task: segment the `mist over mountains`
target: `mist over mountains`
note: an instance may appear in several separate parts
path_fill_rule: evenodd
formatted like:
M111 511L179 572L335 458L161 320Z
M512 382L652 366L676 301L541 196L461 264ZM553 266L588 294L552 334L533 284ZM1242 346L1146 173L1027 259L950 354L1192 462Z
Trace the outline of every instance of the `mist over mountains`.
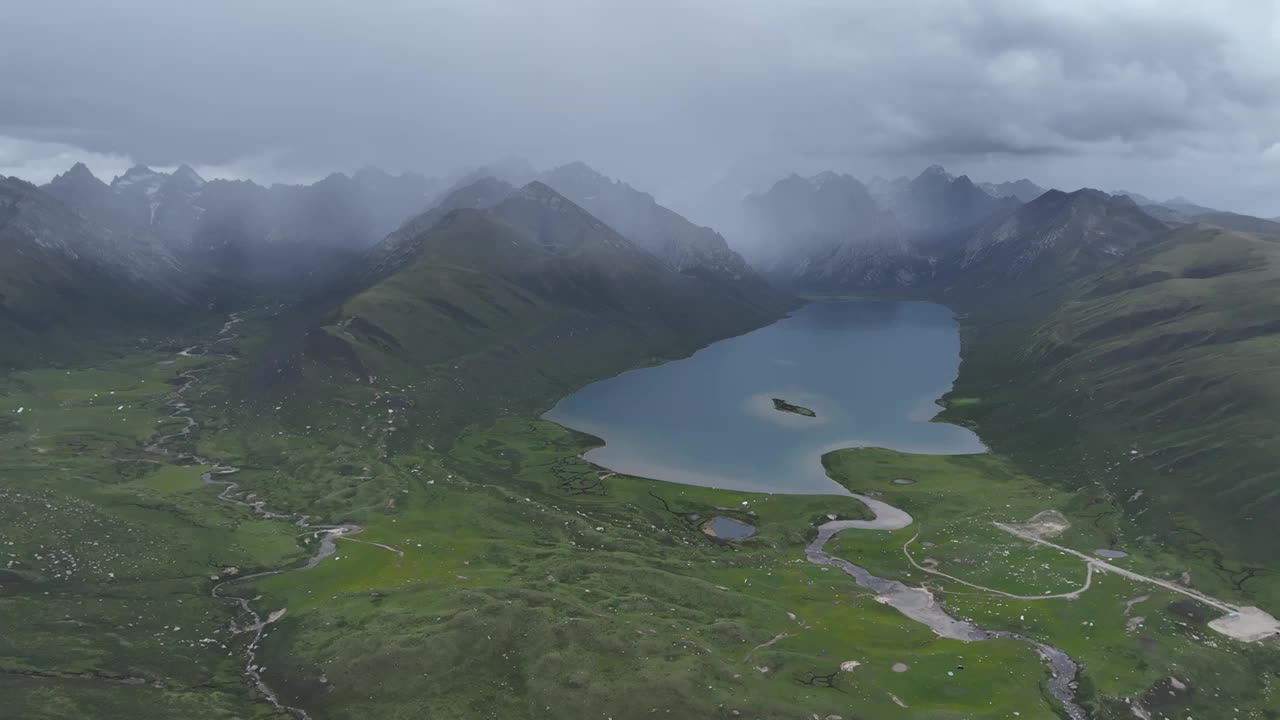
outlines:
M160 321L179 322L190 314L229 309L264 301L300 302L309 297L349 292L394 274L421 254L424 235L459 211L507 207L518 198L556 196L567 207L578 207L570 198L599 215L577 211L593 224L624 236L635 257L653 257L667 273L687 277L753 313L770 315L792 306L791 297L772 288L717 232L691 223L645 194L577 163L539 174L522 161L510 159L455 176L452 185L413 174L392 175L370 167L349 175L335 173L312 185L265 187L249 181L205 180L186 164L169 173L137 165L106 184L79 163L39 188L15 179L5 180L9 249L24 256L43 258L30 267L12 265L2 310L18 327L84 329L96 324L93 311L79 312L79 305L118 305L117 321L105 324L118 331L136 321L141 329ZM583 232L560 226L536 230L554 248L565 249L563 232ZM23 282L50 289L58 303L35 302L31 290L18 292ZM157 310L149 313L128 312L129 301Z
M640 257L653 258L664 273L687 278L707 294L699 307L724 305L753 318L774 317L794 306L796 293L972 291L978 288L1064 282L1124 255L1171 228L1195 222L1280 239L1280 223L1217 211L1179 199L1161 203L1130 193L1045 190L1027 179L979 184L934 164L912 178L861 180L830 170L807 178L793 174L741 199L727 223L738 229L727 236L687 219L647 193L578 161L541 171L520 158L509 157L439 180L412 173L393 175L369 166L349 175L336 172L311 185L261 185L248 181L206 180L185 164L168 173L137 165L107 183L78 163L39 188L16 179L5 179L7 252L23 259L6 267L0 309L14 336L31 339L7 351L10 361L75 350L76 343L63 337L140 332L255 303L332 304L395 276L421 260L437 230L472 212L489 213L499 224L468 222L468 235L490 236L509 225L534 233L543 252L578 254L613 241L589 227L606 228L635 251L627 259L613 252L573 272L609 278ZM514 213L521 197L527 207L576 207L581 227ZM475 239L502 276L515 282L517 250ZM616 303L604 279L578 286L576 302ZM525 254L524 261L551 273L551 266ZM109 305L121 311L98 317Z
M812 720L1280 719L1280 102L1280 1L1026 0L510 2L63 0L7 4L0 14L0 692L0 720L237 718L267 720Z
M532 181L542 182L614 229L675 272L697 276L748 303L775 308L787 303L769 283L797 289L913 287L973 262L979 251L1014 233L1010 227L1042 227L1036 213L1050 212L1045 190L1028 179L978 184L934 164L913 178L859 180L850 175L827 171L807 178L792 174L720 211L737 215L724 221L736 229L727 236L690 221L642 191L576 161L541 172L519 157L509 157L439 180L412 173L393 175L369 166L349 175L336 172L313 184L262 186L250 181L206 180L186 164L168 173L137 165L107 183L78 163L39 189L10 181L15 195L50 198L36 215L50 225L62 209L80 218L59 217L57 223L80 222L78 234L58 246L140 286L165 291L178 305L232 303L249 296L284 298L319 291L358 265L368 278L387 273L412 258L418 238L454 210L492 208ZM1129 198L1147 215L1172 224L1214 219L1227 226L1272 233L1270 221L1222 213L1179 199L1161 203L1123 191L1113 197ZM730 198L737 193L722 187L707 194ZM1101 199L1112 197L1093 191L1072 197Z
M309 186L204 179L188 165L168 173L137 165L107 183L78 164L39 187L15 178L0 178L0 369L23 388L31 377L60 388L64 376L98 381L97 366L126 367L121 383L143 372L179 388L157 417L119 442L109 481L136 487L123 475L154 431L185 444L183 392L204 372L217 373L209 433L241 433L248 478L271 477L265 492L321 498L313 503L342 523L348 511L391 527L391 536L456 482L464 508L482 498L530 513L534 497L552 497L550 507L586 500L608 503L608 513L646 500L611 497L615 474L564 470L595 440L559 429L517 451L492 428L541 433L538 418L553 401L600 378L692 354L710 343L754 331L788 316L808 300L856 296L877 301L870 307L890 318L899 298L945 303L963 322L964 369L946 411L980 426L992 451L981 462L1015 462L1078 492L1146 500L1131 522L1157 533L1169 517L1204 528L1215 544L1250 562L1268 562L1265 525L1250 519L1278 509L1272 484L1274 412L1256 399L1271 392L1280 222L1128 194L1045 189L1025 179L979 184L934 164L911 179L792 174L721 206L737 230L725 233L686 218L645 191L577 161L542 171L514 157L435 179L374 169L331 175ZM98 396L53 397L39 420L55 407L79 412L126 411L123 395L99 408ZM654 505L642 528L668 522L701 535L697 519ZM367 467L420 484L424 469L439 483L386 489ZM497 564L550 543L513 544L502 534ZM377 609L397 589L353 593L353 603ZM791 541L802 545L815 520L802 512ZM477 466L512 474L476 487ZM550 494L524 480L526 471L548 473ZM545 569L533 574L537 593L555 592ZM590 517L584 528L593 539L610 521ZM63 444L64 457L87 457L82 444ZM662 563L677 541L658 534ZM565 454L526 463L524 452ZM36 442L40 433L7 436L12 442ZM1211 498L1196 493L1206 482L1221 490ZM291 702L329 704L301 692ZM732 635L735 652L756 642ZM197 569L201 599L210 571ZM615 571L614 563L594 564L591 573ZM314 480L336 462L332 481Z
M205 180L185 164L170 174L137 165L108 184L97 179L80 163L42 188L106 231L135 243L160 248L176 257L189 272L197 272L206 278L246 284L259 291L319 271L342 256L361 253L411 215L430 206L436 182L412 173L396 176L368 167L349 176L337 172L309 186L276 185L265 187L249 181Z

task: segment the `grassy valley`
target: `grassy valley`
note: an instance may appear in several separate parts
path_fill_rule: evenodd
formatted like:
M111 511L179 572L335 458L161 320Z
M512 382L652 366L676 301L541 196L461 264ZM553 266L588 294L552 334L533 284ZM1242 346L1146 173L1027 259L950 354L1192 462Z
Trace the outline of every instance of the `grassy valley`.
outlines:
M0 684L23 716L356 718L481 717L1056 718L1066 712L1048 690L1049 672L1030 643L1012 637L966 642L939 637L839 571L804 559L818 524L870 516L853 497L768 495L706 489L614 474L580 458L600 440L536 419L565 394L593 380L688 354L713 341L770 323L784 311L773 294L753 303L696 272L680 272L540 182L518 190L488 182L394 232L345 283L296 306L254 307L226 323L163 335L115 356L84 357L64 368L11 371L0 384L4 488L0 617L12 630L0 644ZM826 550L886 578L928 589L952 617L1061 648L1081 665L1074 699L1095 718L1214 717L1229 697L1234 718L1274 718L1280 660L1271 644L1240 644L1206 627L1221 612L1176 590L1119 576L997 528L1055 510L1065 522L1053 541L1075 550L1124 549L1120 566L1149 577L1185 581L1231 604L1275 607L1274 568L1262 541L1268 502L1271 325L1275 245L1260 236L1201 226L1162 230L1133 207L1088 194L1049 196L1012 224L1039 233L1069 219L1063 247L1022 248L1006 225L985 226L966 254L973 270L929 291L963 313L963 366L943 417L976 427L995 453L963 457L918 456L877 449L837 450L823 458L829 475L850 489L906 510L916 521L900 531L842 531ZM728 542L703 530L715 516L753 526L750 538ZM779 411L806 411L779 398Z
M465 716L542 717L549 712L572 716L792 717L796 708L847 717L872 716L908 704L924 717L947 717L956 710L994 719L1020 707L1024 717L1054 717L1037 689L1045 672L1028 647L1009 640L974 646L937 638L842 578L800 560L815 523L829 515L864 517L865 509L848 498L770 496L710 490L610 474L577 459L595 440L525 416L477 422L456 438L420 436L412 447L380 458L371 445L330 425L329 418L344 416L376 433L391 404L371 393L364 404L341 411L315 408L310 432L298 433L293 415L305 402L285 402L276 421L249 418L205 437L200 450L245 468L241 480L288 509L325 507L332 521L361 523L367 529L319 567L257 582L264 609L289 608L263 645L264 677L291 702L331 717L412 717L423 712ZM699 530L703 519L717 513L754 524L760 531L748 541L731 544L715 541ZM967 663L965 682L939 683L940 677ZM218 405L218 378L211 376L204 402ZM854 674L838 669L849 659L866 664ZM555 395L525 398L546 408ZM379 542L402 551L401 555L364 543ZM906 663L914 670L894 673L893 663ZM289 484L288 478L306 476L305 485Z
M256 717L268 715L241 676L243 641L228 632L229 607L209 597L210 578L235 567L240 572L287 565L302 555L293 530L282 523L263 523L240 509L217 500L200 478L203 467L179 463L146 447L158 434L176 432L182 424L168 418L178 373L204 365L200 359L138 353L90 368L27 371L8 375L0 384L0 527L0 620L6 629L0 644L0 679L7 716L24 718L131 717L144 712L157 717Z
M0 19L0 456L0 720L1280 720L1280 229L1280 3L845 2L245 3L9 2Z

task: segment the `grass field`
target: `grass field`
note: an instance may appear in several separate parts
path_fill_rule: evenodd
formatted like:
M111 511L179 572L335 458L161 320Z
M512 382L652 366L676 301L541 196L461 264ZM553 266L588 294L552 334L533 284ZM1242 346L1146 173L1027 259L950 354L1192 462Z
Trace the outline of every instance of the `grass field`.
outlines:
M200 471L145 451L148 441L183 424L167 417L178 372L201 366L201 381L186 393L200 426L188 443L199 455L240 467L236 481L275 510L364 527L318 566L231 585L263 612L287 611L268 628L257 658L267 684L315 718L523 717L912 718L1058 718L1044 694L1045 668L1028 645L1008 639L969 643L941 639L862 590L843 574L805 562L803 549L826 517L863 518L866 509L848 497L758 496L606 474L578 459L597 440L533 418L570 385L624 363L647 362L632 340L606 332L565 340L582 353L555 366L549 337L523 337L518 355L485 348L419 368L386 358L375 381L359 381L307 354L273 364L263 317L251 317L219 356L192 359L144 352L92 368L14 373L0 384L1 554L0 623L0 687L22 717L269 717L276 715L242 677L245 636L228 633L234 606L210 599L211 575L298 566L313 550L289 521L259 519L200 482ZM1116 547L1130 552L1127 568L1173 578L1201 560L1160 543L1127 515L1108 483L1065 485L1016 455L951 458L854 449L827 456L828 473L857 492L873 493L913 514L917 525L897 532L844 532L827 549L880 575L933 588L951 613L990 629L1014 630L1064 649L1083 665L1080 696L1098 718L1132 718L1129 699L1168 717L1216 717L1227 700L1236 718L1271 718L1280 707L1272 687L1280 667L1274 647L1236 646L1205 628L1205 611L1169 593L1102 575L1078 600L1015 600L922 572L902 552L908 540L915 560L966 582L1014 594L1058 594L1081 586L1084 563L1019 540L991 526L1056 508L1073 522L1057 542L1082 550ZM702 533L701 522L719 514L757 527L749 540L726 544ZM958 392L949 401L949 416L979 422L995 400L987 394ZM1203 588L1232 600L1252 599L1252 588L1223 581ZM348 338L361 353L368 334ZM560 332L575 327L545 315Z
M834 497L784 497L725 492L618 476L597 482L598 473L576 459L590 440L544 422L508 420L469 433L435 466L426 458L401 458L396 470L413 476L392 513L358 518L368 529L359 538L397 546L405 557L364 545L345 544L336 558L309 572L268 578L257 585L274 607L290 608L267 644L268 677L306 706L321 708L325 717L413 717L419 714L489 717L640 717L658 713L682 717L792 717L800 710L855 718L899 710L894 695L921 717L1007 717L1010 706L1020 708L1024 717L1052 717L1038 689L1045 672L1025 645L1004 641L970 645L942 639L876 602L843 577L801 560L813 525L830 513L856 517L864 511L855 501ZM702 533L691 516L729 515L757 525L759 533L745 543L720 544ZM866 664L851 674L838 671L848 659ZM913 667L906 674L891 671L897 661ZM967 665L963 677L946 676L958 665Z
M5 700L4 715L17 718L114 717L248 717L265 715L253 694L241 680L238 641L227 633L228 607L208 597L209 576L229 567L248 569L286 565L301 555L289 528L260 522L216 499L200 480L201 467L174 465L143 449L160 428L170 427L168 402L175 373L200 361L157 355L139 355L109 362L93 369L32 371L9 375L0 384L0 565L0 684Z
M883 500L910 511L918 522L912 527L890 533L843 533L829 544L829 552L847 558L880 575L934 588L953 614L985 628L1011 630L1062 648L1081 664L1090 697L1084 698L1098 717L1133 717L1123 698L1139 699L1150 712L1158 707L1170 717L1216 717L1227 697L1242 717L1271 717L1280 705L1273 683L1280 656L1273 644L1246 647L1208 630L1206 621L1221 614L1173 592L1111 575L1095 574L1090 588L1075 599L1017 600L978 590L913 568L902 547L918 534L909 548L917 563L936 559L935 569L963 581L1017 595L1052 595L1079 589L1086 578L1082 560L1031 544L992 527L992 521L1021 522L1044 510L1060 510L1073 524L1053 541L1084 552L1119 546L1132 554L1116 564L1153 577L1177 578L1187 565L1155 544L1141 539L1123 515L1108 507L1106 492L1095 487L1069 493L1029 478L1008 461L997 456L917 456L876 449L836 451L824 459L831 475L854 490L877 493ZM1161 694L1170 676L1195 691ZM1248 601L1247 595L1236 593L1223 596L1230 601ZM895 484L896 479L911 479L912 485Z

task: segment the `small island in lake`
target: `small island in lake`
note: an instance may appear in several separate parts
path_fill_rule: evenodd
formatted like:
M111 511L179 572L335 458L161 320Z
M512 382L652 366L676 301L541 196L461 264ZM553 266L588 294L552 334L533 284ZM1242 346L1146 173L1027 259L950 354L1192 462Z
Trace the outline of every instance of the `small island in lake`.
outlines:
M789 403L783 399L777 398L772 398L775 410L792 413L812 418L816 417L816 413L811 409Z

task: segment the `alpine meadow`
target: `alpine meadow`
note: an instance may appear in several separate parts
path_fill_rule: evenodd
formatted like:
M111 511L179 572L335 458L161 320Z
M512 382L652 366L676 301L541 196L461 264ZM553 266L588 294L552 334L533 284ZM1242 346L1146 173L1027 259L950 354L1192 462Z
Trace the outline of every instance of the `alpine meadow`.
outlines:
M196 7L146 0L57 0L2 12L0 130L0 719L635 720L654 718L785 720L1277 720L1280 712L1280 199L1280 2L1223 8L1188 2L852 2L462 3L225 2Z

